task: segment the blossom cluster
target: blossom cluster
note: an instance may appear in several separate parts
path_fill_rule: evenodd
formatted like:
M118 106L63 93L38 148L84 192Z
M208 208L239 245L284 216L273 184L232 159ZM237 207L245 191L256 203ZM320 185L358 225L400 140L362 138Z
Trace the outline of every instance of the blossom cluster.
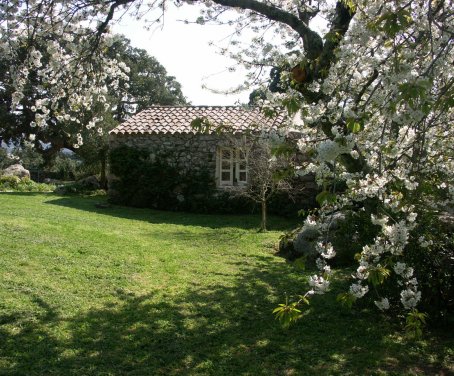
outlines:
M89 6L80 2L70 2L59 0L33 1L13 0L7 2L0 7L0 49L5 59L12 62L9 83L13 91L12 95L11 112L30 110L35 115L29 126L39 128L54 127L63 122L72 122L77 130L85 126L94 127L100 119L90 119L86 125L80 114L87 113L98 104L106 105L107 86L118 87L120 80L127 81L129 67L113 58L109 57L103 52L114 42L114 38L110 33L98 31L97 27L109 12L109 4L101 2L94 2ZM25 98L28 85L36 85L37 95L33 98ZM82 144L82 137L77 137L77 146Z

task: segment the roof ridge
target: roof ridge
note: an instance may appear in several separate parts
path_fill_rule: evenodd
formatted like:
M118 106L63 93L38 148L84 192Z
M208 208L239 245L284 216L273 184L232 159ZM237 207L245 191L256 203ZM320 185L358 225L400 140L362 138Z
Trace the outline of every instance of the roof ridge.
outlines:
M193 108L199 108L203 107L204 108L208 107L217 108L260 108L259 106L239 105L163 105L155 104L157 105L152 105L143 110L145 110L151 108L161 107L170 108L186 108L184 107Z
M193 123L196 118L208 118L210 123L219 125L226 124L234 131L243 131L251 127L263 126L271 129L279 126L285 119L285 115L279 111L275 116L270 118L264 115L259 106L218 106L200 105L196 106L190 105L153 105L135 114L114 129L110 133L116 134L154 133L194 133Z

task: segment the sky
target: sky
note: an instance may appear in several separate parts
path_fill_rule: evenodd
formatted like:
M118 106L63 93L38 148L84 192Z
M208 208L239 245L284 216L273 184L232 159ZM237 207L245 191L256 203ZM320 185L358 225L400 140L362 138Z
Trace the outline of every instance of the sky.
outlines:
M241 84L244 80L246 72L241 69L234 73L226 71L228 67L234 64L232 60L218 54L215 46L209 46L210 40L218 44L232 32L232 27L211 25L185 24L183 20L195 20L199 15L200 6L185 5L180 8L170 8L166 13L162 28L155 27L150 30L145 30L143 21L137 21L127 14L118 23L113 26L113 32L122 34L131 40L132 46L144 49L164 66L170 76L174 76L181 85L183 93L193 105L234 105L240 103L247 103L249 99L249 91L238 94L215 94L206 89L202 89L202 83L217 90L226 90Z

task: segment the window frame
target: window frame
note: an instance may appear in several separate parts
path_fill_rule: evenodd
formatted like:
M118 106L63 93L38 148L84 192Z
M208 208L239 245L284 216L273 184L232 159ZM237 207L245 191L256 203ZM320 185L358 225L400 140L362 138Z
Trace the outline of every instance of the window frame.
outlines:
M222 147L219 150L218 164L219 174L219 186L233 186L234 164L234 154L232 148ZM229 173L229 179L223 179L223 174ZM229 157L224 159L224 153L229 153ZM228 163L228 167L224 167L224 163Z
M227 187L243 187L247 185L249 176L248 165L248 154L239 148L224 146L222 146L217 149L217 158L216 169L218 186L222 188ZM228 179L223 178L225 173L229 175ZM242 174L244 174L245 178L240 180ZM226 153L230 156L226 157Z

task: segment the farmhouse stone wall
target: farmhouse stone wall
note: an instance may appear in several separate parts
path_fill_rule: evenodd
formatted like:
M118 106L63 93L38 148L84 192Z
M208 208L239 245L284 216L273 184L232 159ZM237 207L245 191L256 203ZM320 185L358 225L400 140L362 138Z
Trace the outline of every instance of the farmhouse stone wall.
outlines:
M111 151L121 146L126 146L138 149L149 150L151 158L157 156L166 158L168 163L179 168L183 172L190 172L207 171L212 172L212 176L217 185L219 185L217 167L217 153L220 147L227 147L231 146L235 147L238 143L232 135L206 134L178 134L110 134L109 142ZM299 189L294 199L300 206L311 207L315 205L315 196L318 192L318 188L312 175L308 175L298 178L298 183ZM115 195L116 191L112 187L112 183L118 178L109 173L108 177L109 189L109 195Z
M215 178L216 164L216 154L219 147L227 146L231 143L232 137L215 134L133 134L126 135L116 134L110 134L110 148L111 150L124 145L135 148L149 150L151 156L165 156L170 164L174 165L185 171L195 171L204 170L213 171L213 179Z

